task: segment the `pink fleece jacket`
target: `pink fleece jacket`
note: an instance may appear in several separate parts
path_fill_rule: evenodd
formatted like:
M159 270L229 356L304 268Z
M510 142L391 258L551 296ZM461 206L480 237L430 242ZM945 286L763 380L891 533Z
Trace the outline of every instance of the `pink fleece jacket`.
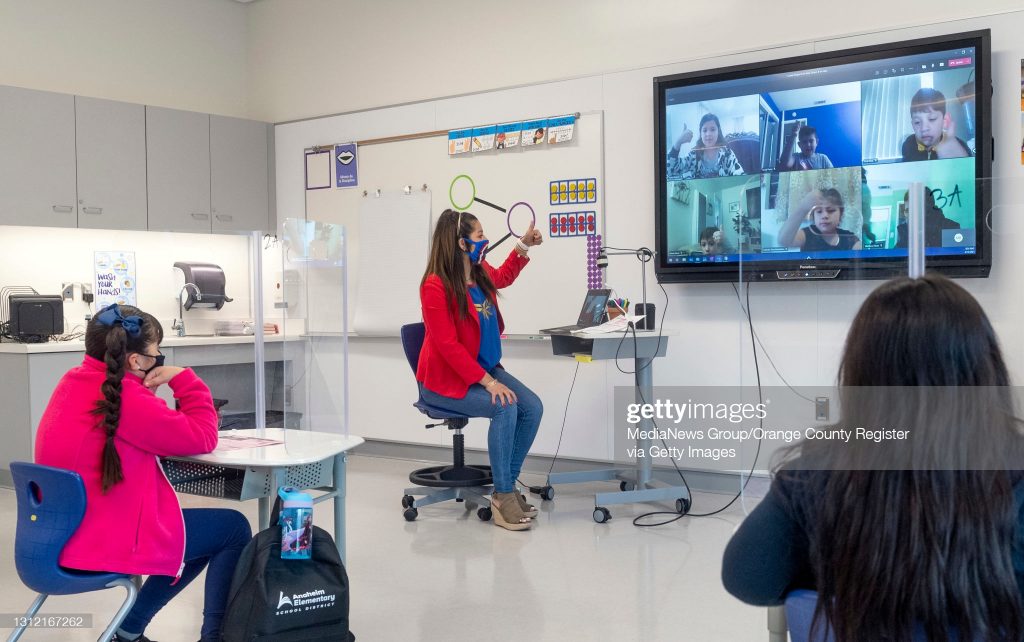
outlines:
M62 567L133 574L180 576L185 548L184 522L177 497L161 467L159 456L184 456L211 452L218 443L217 417L208 387L188 368L168 382L182 410L171 409L133 374L125 374L122 385L121 414L114 444L120 456L124 480L103 493L101 481L101 455L105 440L99 416L92 413L106 375L105 364L86 355L82 364L66 373L59 382L42 417L36 438L35 461L40 464L74 470L82 476L87 494L87 507L83 521L58 558Z

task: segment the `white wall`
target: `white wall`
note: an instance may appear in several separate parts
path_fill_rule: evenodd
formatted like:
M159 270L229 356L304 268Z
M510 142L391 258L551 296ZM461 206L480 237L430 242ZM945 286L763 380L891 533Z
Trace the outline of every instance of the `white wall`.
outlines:
M513 4L472 0L367 2L360 0L261 0L248 6L251 117L275 122L609 72L805 42L861 32L870 32L1020 9L1020 0L987 0L971 3L948 0L861 0L855 4L839 0L827 0L810 5L804 0L639 0L524 0ZM767 51L760 57L777 57Z
M1020 127L1018 88L1024 46L1017 36L1024 27L1024 11L1001 16L807 43L692 62L601 74L572 80L440 100L277 126L278 211L298 211L303 205L301 153L303 146L490 122L538 113L604 110L606 242L625 248L653 244L653 114L651 78L659 75L980 28L993 29L994 135L996 140L994 250L996 259L991 278L961 281L981 301L998 330L1014 377L1024 381L1024 330L1019 324L1024 308L1016 275L1024 271L1024 257L1016 249L1024 233L1022 168L1017 156ZM792 385L827 385L834 382L842 345L853 315L877 281L824 283L774 283L752 286L751 304L756 330L783 377ZM756 381L746 324L730 284L668 285L669 306L665 326L680 332L671 341L667 358L656 361L654 379L660 385L753 385ZM436 443L446 437L419 429L420 417L408 406L417 393L396 341L355 339L352 344L352 432L369 437ZM561 455L611 459L611 397L615 385L629 386L633 379L606 362L583 365L572 400ZM547 343L507 342L504 363L543 397L547 411L533 452L549 454L555 452L574 363L550 356ZM607 280L635 300L640 287L639 269L629 258L619 258L609 266ZM759 368L763 385L781 385L780 378L763 357ZM484 446L486 429L466 431L469 445ZM662 292L654 288L649 298L664 310ZM542 291L537 298L577 295ZM554 242L534 251L557 251ZM387 408L390 421L381 421L381 408Z
M0 84L248 118L246 6L229 0L29 0L0 0Z

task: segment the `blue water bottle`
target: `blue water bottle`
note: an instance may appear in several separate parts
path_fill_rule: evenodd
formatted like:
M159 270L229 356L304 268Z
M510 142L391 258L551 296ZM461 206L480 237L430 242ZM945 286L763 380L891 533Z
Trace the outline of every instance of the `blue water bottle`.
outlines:
M298 491L291 487L280 487L279 494L282 504L279 521L282 533L281 546L281 559L311 559L312 551L312 520L313 500L309 494Z

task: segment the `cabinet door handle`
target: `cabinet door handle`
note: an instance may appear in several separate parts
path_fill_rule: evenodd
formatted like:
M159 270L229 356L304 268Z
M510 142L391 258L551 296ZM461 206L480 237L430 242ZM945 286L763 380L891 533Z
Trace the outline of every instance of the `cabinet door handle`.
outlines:
M197 220L209 220L209 214L202 212L192 212L191 217Z
M233 215L216 214L215 216L218 221L222 221L227 222L233 221Z
M52 210L57 213L70 213L74 211L74 206L66 205L53 205Z
M103 207L83 207L82 209L83 213L91 215L102 215Z

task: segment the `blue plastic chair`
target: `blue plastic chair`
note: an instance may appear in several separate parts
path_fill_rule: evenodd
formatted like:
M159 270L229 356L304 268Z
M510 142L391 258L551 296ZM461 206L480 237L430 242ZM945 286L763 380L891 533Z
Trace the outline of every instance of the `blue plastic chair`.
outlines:
M819 630L825 628L824 635L820 632L812 638L810 636L813 617L817 602L817 592L800 588L788 593L785 600L785 607L786 621L789 629L791 642L833 642L831 628L819 626Z
M441 420L434 424L427 424L426 429L443 424L453 431L454 460L453 465L432 467L415 470L409 476L410 480L416 487L406 489L402 501L406 521L415 521L420 507L453 499L458 502L466 502L468 508L478 507L478 517L485 522L492 517L487 496L493 491L491 467L487 465L465 465L463 428L468 424L468 416L443 409L426 403L421 394L413 406L432 419ZM401 326L402 345L410 366L415 374L425 336L425 325L421 322ZM425 495L417 500L414 495Z
M25 614L25 618L33 618L49 595L69 595L122 586L127 592L127 597L104 632L101 641L109 641L135 602L138 590L130 575L115 573L80 571L62 568L58 562L59 555L70 538L80 525L86 511L86 494L82 478L75 472L57 468L22 462L11 462L10 467L17 499L17 521L15 547L15 561L18 574L25 585L39 594ZM27 627L22 626L15 629L8 638L8 642L16 642Z
M820 626L814 637L810 635L811 624L818 597L815 591L803 589L798 589L787 594L785 601L785 611L791 642L835 642L830 626ZM928 642L928 638L921 626L916 626L911 638L913 642ZM958 639L956 632L951 630L950 639L954 642Z

